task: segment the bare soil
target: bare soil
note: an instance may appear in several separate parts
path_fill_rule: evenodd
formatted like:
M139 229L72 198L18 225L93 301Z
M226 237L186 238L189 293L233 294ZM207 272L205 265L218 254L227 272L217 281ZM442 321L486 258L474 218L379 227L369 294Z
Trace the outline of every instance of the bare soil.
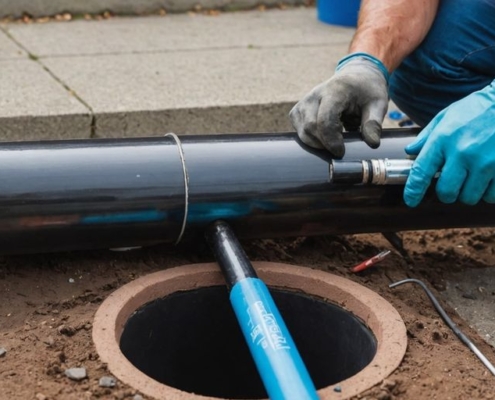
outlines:
M8 351L0 360L0 399L131 399L138 393L120 381L114 388L99 387L100 377L112 375L100 361L91 339L92 320L99 305L112 291L140 276L163 269L192 263L213 261L210 252L201 244L191 244L175 248L162 246L123 253L104 251L79 252L58 254L2 257L0 261L0 288L2 295L0 306L0 347ZM390 283L409 277L424 280L440 298L449 274L468 268L483 268L495 265L495 229L465 229L453 230L403 233L403 239L410 258L401 256L395 251L381 263L361 274L352 274L348 268L385 249L394 249L381 235L375 234L288 239L242 241L251 260L282 262L318 269L349 278L375 290L397 308L407 325L409 342L405 358L400 367L384 382L359 397L369 399L495 399L495 379L469 350L457 338L441 320L422 290L417 285L405 285L392 290L387 287ZM448 312L484 353L495 363L495 351L444 303ZM63 372L70 367L86 367L88 377L81 381L72 381ZM486 285L495 296L495 286L493 282Z

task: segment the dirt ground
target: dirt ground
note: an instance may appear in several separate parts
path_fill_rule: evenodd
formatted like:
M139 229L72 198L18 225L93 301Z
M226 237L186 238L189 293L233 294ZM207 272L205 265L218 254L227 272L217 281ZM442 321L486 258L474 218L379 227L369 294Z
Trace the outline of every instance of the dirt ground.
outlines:
M139 399L136 391L120 382L113 388L99 387L99 378L111 375L100 361L91 340L92 320L99 305L114 290L134 279L158 270L192 263L213 261L209 251L203 246L187 245L177 248L163 246L123 253L99 251L23 256L0 257L0 288L2 295L0 306L0 347L8 350L0 360L0 399ZM348 268L384 249L394 249L380 234L288 239L242 241L252 261L277 261L319 269L354 280L376 291L393 304L402 316L408 329L408 349L403 363L386 381L359 397L369 399L495 399L495 379L487 370L444 324L421 289L415 285L405 285L392 291L387 284L408 277L417 278L429 283L439 297L449 275L466 268L484 268L495 264L495 229L465 229L455 230L403 233L404 244L410 256L409 261L394 251L387 259L373 268L358 275L349 272ZM444 303L451 316L491 360L495 363L495 350L486 343ZM80 382L71 380L63 373L68 367L86 367L88 377ZM487 287L495 296L495 284L487 282Z

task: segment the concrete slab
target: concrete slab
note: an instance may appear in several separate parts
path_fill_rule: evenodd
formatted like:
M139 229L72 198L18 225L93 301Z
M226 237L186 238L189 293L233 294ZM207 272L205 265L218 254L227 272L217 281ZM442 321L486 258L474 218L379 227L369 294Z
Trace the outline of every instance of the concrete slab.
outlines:
M194 15L178 15L162 17L116 18L105 21L75 21L68 23L28 24L8 24L4 28L32 53L39 57L52 56L83 55L129 53L142 53L227 48L319 46L325 44L348 44L354 33L353 29L332 26L317 22L315 8L299 8L285 11L275 10L260 12L225 13L217 16Z
M269 127L274 127L274 132L289 129L288 123L283 123L277 130L275 125L288 120L287 111L311 88L331 75L339 58L345 54L348 44L335 46L247 49L226 49L150 54L89 57L63 57L46 58L42 61L58 76L90 104L95 114L98 136L131 136L163 133L164 129L178 133L267 131ZM213 112L210 118L207 108ZM222 114L228 108L228 113Z
M73 96L49 75L38 63L31 60L23 59L0 61L0 140L6 141L13 140L28 140L89 137L91 132L91 124L92 118L88 110Z
M288 118L288 114L294 103L287 103L258 105L256 104L240 106L193 108L189 108L170 110L143 111L126 113L121 112L107 113L98 113L95 117L95 127L96 137L117 138L121 137L158 136L168 132L174 132L178 134L248 133L265 132L283 132L294 131Z
M32 16L37 17L62 13L67 12L75 14L82 14L86 13L97 14L109 11L119 14L140 14L154 12L163 9L172 12L181 12L195 9L199 6L205 9L218 9L235 10L251 8L261 4L269 6L275 6L279 4L280 0L138 0L87 0L83 1L77 0L0 0L0 17L10 16L19 17L26 13ZM283 4L304 4L305 0L284 0Z
M23 50L14 42L0 29L0 60L14 59L25 58L27 55L24 50Z
M495 346L495 268L487 268L485 269L468 269L460 273L453 274L447 278L447 286L443 294L447 301L467 323L479 332L480 336L484 338L491 345Z

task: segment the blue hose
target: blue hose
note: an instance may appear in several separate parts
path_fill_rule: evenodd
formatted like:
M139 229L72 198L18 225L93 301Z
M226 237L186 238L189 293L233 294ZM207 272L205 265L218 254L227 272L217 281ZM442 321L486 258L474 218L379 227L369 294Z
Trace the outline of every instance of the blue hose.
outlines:
M318 399L315 387L281 316L265 284L259 278L246 278L236 283L231 289L230 300L243 333L270 399L275 400L305 400Z
M318 396L314 385L296 347L267 287L258 277L253 267L230 226L224 221L219 220L211 224L206 231L205 235L226 280L227 286L230 292L230 300L245 339L269 397L273 400L317 400Z

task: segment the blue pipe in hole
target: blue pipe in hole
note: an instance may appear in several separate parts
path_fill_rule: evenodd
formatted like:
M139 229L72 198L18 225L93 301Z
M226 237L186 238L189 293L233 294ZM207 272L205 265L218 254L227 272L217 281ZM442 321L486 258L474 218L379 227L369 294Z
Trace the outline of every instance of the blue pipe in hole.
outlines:
M230 300L240 326L268 395L273 400L315 400L319 398L312 380L292 338L280 314L266 285L260 280L229 225L222 221L216 221L207 229L206 237L209 244L225 277L230 293Z

